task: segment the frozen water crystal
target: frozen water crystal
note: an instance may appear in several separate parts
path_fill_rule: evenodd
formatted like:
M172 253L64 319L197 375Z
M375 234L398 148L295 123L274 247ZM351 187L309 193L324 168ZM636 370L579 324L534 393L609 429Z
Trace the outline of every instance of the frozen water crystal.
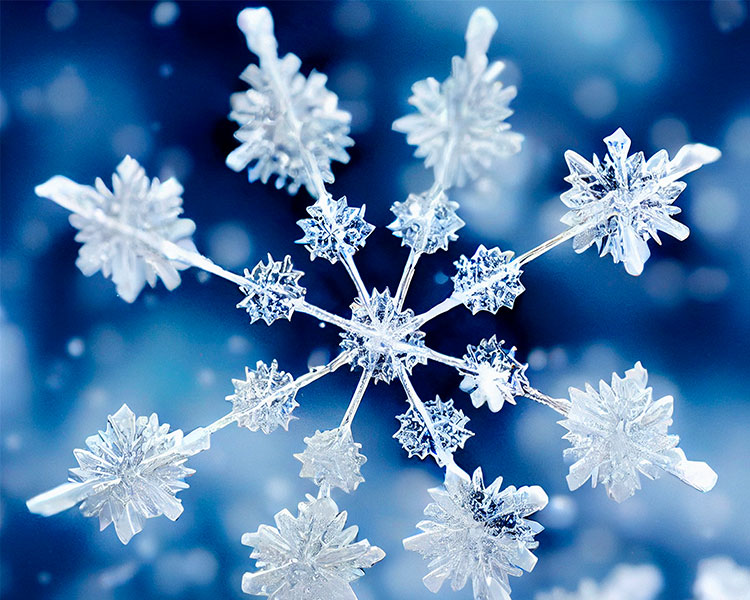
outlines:
M486 403L492 412L498 412L505 402L516 404L515 397L524 394L523 383L529 384L524 372L528 366L519 362L515 358L516 348L503 349L504 340L498 342L494 334L489 340L484 339L476 346L468 346L464 360L468 368L460 387L464 391L470 393L472 404L477 408Z
M576 591L568 592L560 588L536 594L535 600L656 600L663 586L663 578L659 569L652 565L618 565L600 585L588 578L581 581Z
M650 237L660 243L657 231L662 231L682 241L689 236L689 228L671 218L682 210L672 204L687 186L679 178L705 164L717 160L721 154L717 149L699 144L685 145L670 162L666 150L659 151L646 162L642 151L628 157L631 141L621 128L603 140L609 150L602 163L595 154L592 163L570 149L564 154L571 174L565 178L573 187L561 195L562 202L571 209L561 220L568 225L581 227L582 231L573 239L575 252L582 252L595 243L602 256L610 252L615 263L623 262L628 274L639 276L650 253L647 242Z
M569 389L571 405L566 419L559 423L568 430L564 437L573 445L563 453L576 461L570 468L567 481L571 490L577 489L591 477L592 486L603 482L611 499L622 502L640 488L639 472L651 479L659 478L661 469L673 474L702 492L712 489L716 482L716 473L704 462L687 461L683 451L677 447L680 437L666 433L672 423L673 399L670 395L654 401L652 397L652 388L647 387L647 372L639 362L621 378L613 372L611 386L601 380L598 391L588 384L585 391L574 388Z
M320 199L314 204L306 209L312 218L299 220L298 224L302 229L305 235L296 243L305 244L313 260L317 257L324 258L332 263L336 263L342 255L353 255L359 248L364 246L366 239L375 228L364 220L365 207L355 208L348 207L346 197L335 200L325 197Z
M347 427L340 427L332 430L318 431L312 436L304 438L306 449L301 453L294 455L303 465L299 476L313 479L314 483L320 487L337 488L349 493L355 490L364 479L360 472L360 468L367 461L366 457L359 452L362 445L353 441L351 430Z
M36 195L52 200L71 211L70 223L79 230L75 240L82 243L76 264L85 276L90 276L100 271L115 283L118 295L128 302L133 302L147 282L153 288L160 277L170 291L180 284L179 270L185 269L188 265L170 260L153 247L162 240L174 242L189 250L195 250L191 237L196 227L192 220L178 217L182 214L182 187L174 177L160 183L158 178L150 180L136 160L127 155L118 166L112 178L112 192L99 177L94 187L78 184L63 176L56 176L35 188Z
M531 551L539 546L533 537L543 530L543 526L525 518L545 507L548 501L546 493L538 486L516 488L512 485L501 491L502 477L485 488L481 468L476 469L472 478L456 468L447 470L445 486L429 490L434 502L426 507L425 514L428 518L416 525L423 532L404 540L404 548L418 552L428 559L431 571L422 579L429 590L437 592L446 580L450 578L452 590L461 590L471 578L475 599L480 600L508 600L510 596L509 575L520 576L523 570L532 571L537 560Z
M277 361L273 360L270 366L261 361L257 362L255 371L246 367L246 376L244 380L232 379L235 393L225 398L233 404L233 412L237 418L238 425L253 431L262 430L266 435L281 427L287 431L290 421L294 418L291 413L298 405L295 399L297 390L293 385L293 378L289 373L279 370Z
M437 395L435 400L425 401L424 406L431 419L434 435L428 430L423 418L415 407L410 405L407 412L396 417L400 422L400 428L393 437L397 439L408 453L409 457L416 456L423 459L431 454L440 465L442 463L436 449L436 444L441 445L446 452L453 453L458 447L463 448L466 440L474 434L465 427L469 420L460 409L455 409L452 398L444 402Z
M227 156L226 164L234 170L239 172L250 165L248 174L250 182L259 180L265 183L276 174L276 188L287 187L290 194L295 194L303 184L316 197L317 192L312 184L305 153L311 155L324 180L329 183L335 181L330 167L333 160L346 163L350 160L346 148L354 144L349 135L351 114L338 108L338 97L326 88L327 76L313 70L307 78L300 73L301 60L291 52L282 58L277 57L272 18L267 8L248 9L239 13L238 24L246 36L249 49L259 57L259 65L250 64L240 76L251 87L246 91L232 94L230 119L238 123L240 127L234 135L242 144Z
M750 600L750 569L739 566L730 557L716 556L701 561L698 566L698 574L693 589L695 600Z
M512 308L516 299L526 288L520 283L521 269L513 260L514 253L510 251L503 252L498 248L487 249L484 245L480 245L471 259L464 256L454 263L457 269L456 275L452 277L454 284L453 297L460 301L475 314L483 309L495 313L503 306Z
M370 300L369 307L363 305L359 298L352 303L352 320L369 328L372 333L365 335L351 331L342 333L341 348L355 352L351 367L357 366L369 372L377 380L389 382L396 377L399 366L403 366L409 373L417 363L426 363L426 359L419 349L424 347L424 332L414 331L403 327L412 321L414 314L411 309L399 311L387 287L383 292L373 291Z
M286 508L275 515L276 527L261 525L255 533L247 533L242 536L242 544L254 547L251 557L256 560L257 572L245 573L242 580L242 589L245 593L265 596L272 600L357 600L350 584L363 575L363 571L382 559L386 553L366 540L355 542L358 532L356 525L344 529L348 513L339 511L335 502L329 497L314 498L308 495L306 501L299 504L296 519Z
M286 256L283 261L274 261L272 256L268 253L268 263L259 262L251 271L245 268L245 278L249 284L239 287L246 297L236 306L245 310L249 315L252 323L260 319L264 320L268 326L277 319L284 318L291 319L295 306L295 300L303 299L306 291L298 282L304 273L293 269L291 257Z
M407 134L407 143L417 146L415 156L425 159L425 167L435 169L435 177L445 190L455 185L462 186L468 181L475 179L491 165L494 159L520 152L523 135L511 131L506 119L514 113L508 106L516 94L516 87L504 87L498 78L505 65L500 60L488 65L487 52L491 39L497 28L497 21L487 9L479 8L472 15L466 33L466 58L454 57L450 76L442 84L432 77L414 83L409 101L419 111L396 120L392 129Z
M464 226L464 221L457 216L458 203L450 200L444 192L434 193L431 189L421 194L410 194L405 202L395 202L391 209L396 218L388 227L393 231L394 235L402 239L402 245L406 245L418 252L433 253L439 249L447 250L449 242L458 240L457 230Z

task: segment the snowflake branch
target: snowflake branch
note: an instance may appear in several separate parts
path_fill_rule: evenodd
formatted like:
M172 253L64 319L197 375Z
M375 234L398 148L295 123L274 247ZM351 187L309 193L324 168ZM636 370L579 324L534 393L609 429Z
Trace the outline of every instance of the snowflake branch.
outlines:
M340 424L340 427L349 429L363 397L371 378L371 371L367 370L363 370L359 382Z
M587 223L571 227L556 236L523 254L519 256L513 261L520 267L543 255L548 251L570 239L581 233L591 226Z
M528 398L551 408L563 416L567 416L571 407L571 403L566 399L553 398L543 393L529 385L527 381L522 381L521 386L523 390L523 395Z

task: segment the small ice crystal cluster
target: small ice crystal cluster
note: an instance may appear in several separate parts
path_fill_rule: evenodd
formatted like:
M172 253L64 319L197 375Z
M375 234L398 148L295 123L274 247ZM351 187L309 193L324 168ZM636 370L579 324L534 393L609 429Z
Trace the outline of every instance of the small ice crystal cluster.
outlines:
M260 262L240 274L226 270L198 252L192 243L193 222L182 217L182 187L175 179L149 181L137 162L127 156L117 168L111 193L99 179L93 188L56 175L35 191L68 209L82 245L77 264L85 276L99 271L114 281L118 294L130 303L159 276L170 290L180 283L178 271L192 266L233 283L242 295L236 307L268 325L301 313L341 329L340 351L330 362L297 376L261 361L232 382L231 411L185 436L158 423L157 415L136 418L126 405L110 417L106 431L87 440L88 450L77 450L70 481L28 501L30 511L48 516L79 504L85 516L98 516L102 529L112 522L123 544L141 530L145 519L163 514L174 520L183 510L176 494L193 471L184 466L187 457L209 448L211 436L230 424L265 433L288 429L303 388L345 366L359 372L359 381L339 424L304 439L300 475L320 488L300 504L296 518L287 509L276 514L274 527L264 525L242 537L257 565L241 582L245 592L278 600L355 600L351 584L385 554L358 536L332 498L334 488L350 494L364 481L362 447L354 438L352 423L370 382L398 383L406 406L394 436L410 457L433 458L445 471L445 484L433 490L418 534L403 541L406 549L421 553L429 562L425 586L435 592L448 580L455 591L471 582L476 600L507 600L510 596L509 578L533 569L541 526L529 517L546 506L548 497L539 486L501 487L502 477L486 487L480 467L470 477L456 462L454 455L473 436L459 398L421 397L410 379L413 370L432 361L455 369L472 406L496 412L524 396L563 415L573 461L567 481L572 490L587 480L604 484L610 497L621 502L640 487L639 474L655 479L663 470L706 492L713 487L717 475L704 463L688 461L667 429L672 422L673 398L654 400L641 363L608 384L570 391L570 400L551 397L531 386L524 363L494 335L468 346L462 358L442 354L426 345L425 328L432 320L461 305L473 312L511 309L523 290L523 266L569 239L578 252L594 243L633 274L640 273L648 256L647 240L661 230L683 240L688 230L670 218L679 211L672 205L685 186L678 178L719 157L718 150L698 144L685 146L671 162L662 151L646 162L641 153L629 156L630 141L620 129L606 139L608 156L591 164L573 152L566 153L572 187L561 199L571 210L563 219L571 228L521 255L480 245L472 255L456 260L452 294L425 312L417 314L404 304L420 257L450 248L463 224L451 189L472 181L496 160L520 151L523 138L507 124L516 90L498 81L503 64L488 61L487 50L498 23L487 9L477 8L467 25L465 57L454 57L451 74L442 84L431 77L414 85L411 102L418 111L394 122L434 175L432 186L393 204L392 233L410 250L396 287L379 290L367 288L354 260L375 227L366 221L364 207L352 207L345 196L334 198L326 186L334 181L331 161L346 162L350 116L339 108L321 73L300 74L301 59L291 54L279 58L269 10L243 9L237 21L258 61L242 74L250 89L232 96L230 118L241 125L236 135L241 144L226 161L235 170L249 169L249 180L276 178L276 186L295 193L303 186L314 199L300 225L308 255L341 265L357 290L348 315L337 315L307 301L305 288L290 256Z

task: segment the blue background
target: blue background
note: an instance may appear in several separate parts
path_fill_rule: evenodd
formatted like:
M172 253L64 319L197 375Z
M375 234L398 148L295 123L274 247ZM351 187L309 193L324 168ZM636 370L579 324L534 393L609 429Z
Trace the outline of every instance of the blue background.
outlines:
M236 146L227 116L229 94L246 88L236 77L251 59L235 21L242 3L178 3L178 18L151 2L62 4L2 2L0 117L2 158L0 264L2 471L0 590L4 598L241 598L240 575L253 566L239 537L316 490L297 476L303 436L337 425L358 377L343 371L303 390L291 430L266 436L231 427L214 436L212 449L190 460L197 473L181 496L187 510L176 523L156 518L126 547L75 510L47 519L27 513L24 500L65 480L72 454L125 401L138 414L157 412L162 420L187 431L227 412L232 377L241 377L245 366L278 357L282 368L298 375L337 352L338 332L301 314L267 328L234 308L239 292L226 282L188 270L176 292L148 289L130 306L116 297L112 283L99 276L85 278L73 265L78 250L64 210L33 195L33 186L58 173L85 184L109 175L126 152L139 159L152 177L176 175L185 186L185 215L197 221L197 246L222 265L238 270L265 257L291 254L313 302L345 315L354 291L340 266L308 259L294 221L303 216L308 195L289 196L226 169L223 159ZM689 458L708 461L720 475L716 489L705 496L669 477L652 483L620 506L609 500L602 488L567 491L558 415L525 399L496 413L472 409L455 373L440 366L415 368L414 384L422 396L454 397L476 433L456 459L468 470L481 464L488 480L502 474L507 484L541 484L553 500L543 513L537 569L511 582L517 600L558 584L571 589L584 575L600 579L618 562L654 562L663 570L667 587L662 598L688 598L698 560L719 553L750 565L748 363L750 263L748 188L750 181L750 32L746 2L596 3L489 3L500 24L489 55L509 62L503 81L520 87L511 124L527 138L521 154L505 161L473 187L454 194L467 225L451 249L423 259L406 303L420 313L449 294L453 260L482 243L522 252L561 231L564 150L603 154L602 139L620 125L647 154L695 140L721 147L723 160L685 178L689 186L678 202L693 233L683 244L668 237L636 279L592 250L575 256L568 242L527 267L524 292L514 310L474 316L462 308L429 324L427 343L452 355L494 333L517 347L535 385L553 396L624 370L642 360L657 395L675 395L675 427ZM367 220L379 226L356 259L369 286L395 288L407 253L387 229L390 203L427 187L431 178L390 123L408 111L409 85L427 76L447 77L451 56L464 53L464 29L475 3L285 3L272 5L281 52L296 52L305 65L329 74L329 86L354 115L351 165L336 165L333 192L367 205ZM334 496L365 536L389 556L354 585L361 600L432 598L419 579L427 570L419 555L404 552L399 541L412 533L440 473L434 464L408 459L392 436L405 403L399 385L371 387L353 425L355 438L364 445L366 482L351 496ZM446 585L439 598L471 598L470 587L453 594Z

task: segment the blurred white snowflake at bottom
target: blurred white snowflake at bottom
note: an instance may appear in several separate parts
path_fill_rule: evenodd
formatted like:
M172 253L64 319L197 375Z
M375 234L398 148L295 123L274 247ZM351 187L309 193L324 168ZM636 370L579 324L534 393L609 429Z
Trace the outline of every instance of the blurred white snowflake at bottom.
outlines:
M568 592L560 588L555 588L549 591L536 594L535 600L655 600L663 586L663 578L659 570L654 565L618 565L600 585L588 578L581 581L576 591Z
M739 566L731 558L723 556L707 558L699 563L697 577L693 589L695 600L750 600L750 569Z

